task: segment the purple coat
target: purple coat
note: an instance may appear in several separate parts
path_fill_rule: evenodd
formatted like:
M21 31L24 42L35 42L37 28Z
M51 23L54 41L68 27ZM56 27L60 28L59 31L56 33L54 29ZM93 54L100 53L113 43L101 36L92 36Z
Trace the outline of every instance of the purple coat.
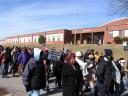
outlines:
M25 64L26 65L29 60L30 57L29 54L25 53L20 53L18 57L18 60L19 64Z

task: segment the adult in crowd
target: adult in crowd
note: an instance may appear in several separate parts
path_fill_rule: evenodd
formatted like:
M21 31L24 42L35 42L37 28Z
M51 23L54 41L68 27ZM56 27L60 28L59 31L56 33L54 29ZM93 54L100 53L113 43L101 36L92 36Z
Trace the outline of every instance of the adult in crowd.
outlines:
M120 72L121 76L120 80L120 84L116 82L115 83L116 89L115 94L116 96L120 96L125 90L125 86L123 80L124 75L125 73L124 74L125 70L125 64L126 62L124 58L119 58L121 59L117 60L116 64Z
M64 61L62 55L61 56L59 61L55 61L54 72L54 74L56 78L57 87L60 88L62 87L61 80L62 73L62 69L64 64Z
M128 39L127 42L126 51L128 51Z
M62 77L63 91L63 96L79 96L78 83L79 85L78 79L80 75L80 67L78 67L78 64L75 60L75 55L71 53L67 58L67 60L66 64L64 64L62 72Z
M1 62L2 58L2 54L1 54L4 48L4 47L0 45L0 75L2 72L2 66Z
M122 78L123 79L124 72L119 61L121 60L117 60L116 62L115 60L115 64L113 61L114 67L113 65L114 69L113 67L113 73L116 73L114 74L113 75L113 83L114 81L113 85L111 85L113 88L113 90L115 94L115 96L121 96L122 93L124 89L124 86L121 85L123 85L122 81L123 82ZM118 71L118 75L117 73ZM115 88L114 89L114 87L115 87Z
M23 75L23 83L26 89L26 92L28 92L28 96L40 96L40 89L44 89L46 85L46 80L45 69L46 71L44 64L44 60L42 52L43 53L41 50L39 57L39 59L38 61L35 57L34 59L34 55L31 55L31 57L25 68Z
M123 41L124 52L125 51L127 50L127 41Z
M2 77L4 78L8 78L7 75L8 75L8 71L9 65L11 61L11 52L10 47L6 47L2 52L1 54L1 58L2 70Z
M112 62L113 58L113 54L111 49L105 49L104 52L105 50L105 54L100 61L100 63L99 63L96 71L97 83L98 90L99 94L99 96L105 96L109 94L110 93L111 93L110 89L111 91L111 86L113 78L112 71L113 70L112 67L113 66Z
M49 89L49 74L50 68L49 70L50 66L50 60L48 60L48 56L49 52L47 48L43 48L42 51L42 58L45 69L46 81L46 89L45 87L46 91L47 95L48 94L50 90Z
M88 56L90 53L90 49L87 49L84 54L83 57L84 60L82 61L87 62L88 58Z
M29 60L30 59L29 54L26 48L24 47L23 47L21 52L18 57L19 67L18 68L20 75L23 75L24 70L26 65Z
M18 48L15 46L11 53L12 61L10 73L12 73L12 74L14 78L16 71L17 73L18 67L18 54L19 56Z
M76 52L76 58L75 59L78 64L79 64L81 71L81 76L84 76L80 78L79 81L80 84L79 85L80 94L82 95L86 90L87 85L86 82L86 76L89 74L87 70L87 62L84 62L80 59L82 58L82 54L80 51Z
M96 66L95 62L94 51L95 50L91 49L88 56L87 63L87 68L89 75L86 76L88 82L90 86L92 92L94 92L94 85L95 73L94 75L95 71L95 64Z

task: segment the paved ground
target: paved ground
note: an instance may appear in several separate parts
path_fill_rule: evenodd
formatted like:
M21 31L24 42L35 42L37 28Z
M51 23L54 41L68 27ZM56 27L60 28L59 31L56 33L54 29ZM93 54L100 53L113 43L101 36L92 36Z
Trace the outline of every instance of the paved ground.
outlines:
M13 77L13 79L10 75L10 78L1 78L1 75L0 77L0 88L3 88L7 90L10 94L5 95L1 95L0 93L0 96L27 96L27 92L26 94L25 89L22 82L22 78L20 77ZM48 96L58 96L62 96L62 90L60 89L55 88L55 86L53 82L51 81L53 81L51 78L50 83L50 92ZM45 93L45 91L41 91L41 93L42 95L40 96L47 96ZM125 78L125 83L128 83L127 78ZM126 90L124 94L128 93L128 90ZM128 96L128 95L122 95L124 96ZM128 86L125 87L128 89ZM90 95L85 95L88 96Z
M9 92L15 96L27 96L26 91L25 93L25 89L22 82L22 78L20 77L15 77L11 78L13 77L7 78L1 78L1 75L0 78L0 88L4 88L5 89ZM55 88L55 87L54 83L50 83L50 92L48 96L57 96L62 96L62 90L60 89ZM45 93L47 93L45 91L41 91L42 96L47 96ZM0 96L2 96L1 94Z

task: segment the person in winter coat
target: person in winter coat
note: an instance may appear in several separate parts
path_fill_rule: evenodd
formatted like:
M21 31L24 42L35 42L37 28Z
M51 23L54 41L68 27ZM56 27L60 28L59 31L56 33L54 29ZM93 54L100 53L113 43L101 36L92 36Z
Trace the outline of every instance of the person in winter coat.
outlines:
M4 49L4 47L0 45L0 75L2 72L2 63L1 65L2 57L2 52Z
M10 47L6 47L3 51L2 54L1 58L2 58L1 62L2 66L2 77L5 78L9 78L7 76L8 72L9 64L11 61L11 54Z
M1 73L3 79L5 76L5 54L6 50L4 48L1 53Z
M13 77L14 77L17 70L18 64L18 57L19 53L18 52L18 48L16 47L15 46L11 53L12 58L11 71L12 75L13 73Z
M113 76L112 75L112 66L113 54L111 49L107 49L103 50L105 51L105 56L103 56L103 57L100 61L99 63L96 71L97 83L96 83L98 88L99 96L105 96L109 94L110 92L111 87L112 83Z
M18 68L20 75L23 75L24 70L26 65L29 60L29 58L30 58L28 53L26 49L27 48L23 48L21 52L18 57L19 67Z
M127 49L127 41L124 41L123 43L124 51L128 50Z
M39 61L37 61L34 57L34 56L31 57L25 68L23 75L23 83L26 89L26 92L28 92L28 96L40 96L40 89L44 89L46 85L46 81L45 68L43 63L42 52L40 52Z
M54 74L56 78L57 86L59 88L63 87L62 86L61 82L62 70L64 63L63 59L62 61L63 57L61 56L59 61L55 61L54 70Z
M70 54L67 58L67 63L63 65L62 75L62 79L63 91L63 96L79 96L78 83L79 85L78 79L80 75L80 68L77 62L75 62L75 55L74 54Z
M123 58L121 58L115 62L116 65L120 73L120 78L119 77L118 75L118 79L120 79L120 81L121 82L118 82L114 81L115 87L115 96L121 96L121 95L125 90L124 82L123 81L124 71L124 67L125 59Z
M82 54L79 50L77 53L76 51L76 58L75 59L78 64L79 64L81 71L81 75L84 76L80 78L82 79L79 80L80 85L79 83L80 87L80 94L82 95L86 90L87 85L86 82L86 78L85 77L89 74L87 70L87 62L83 62L81 59Z

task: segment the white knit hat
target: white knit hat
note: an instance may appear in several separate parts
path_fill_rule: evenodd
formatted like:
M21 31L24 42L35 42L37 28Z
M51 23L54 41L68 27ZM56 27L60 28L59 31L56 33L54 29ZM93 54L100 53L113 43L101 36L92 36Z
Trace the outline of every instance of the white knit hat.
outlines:
M79 51L77 51L76 54L76 56L82 56L82 53Z
M91 59L95 57L92 55L87 56Z

